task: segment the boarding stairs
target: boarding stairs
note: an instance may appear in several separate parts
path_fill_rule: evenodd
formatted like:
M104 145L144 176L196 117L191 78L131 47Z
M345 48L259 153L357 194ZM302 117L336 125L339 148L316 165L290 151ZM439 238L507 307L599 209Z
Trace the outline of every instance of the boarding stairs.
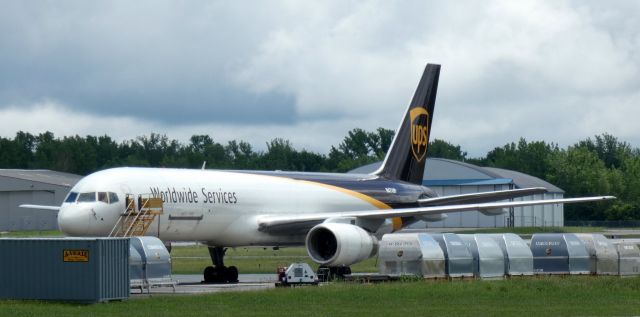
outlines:
M125 200L126 209L120 216L110 233L108 237L126 237L141 236L145 235L156 216L163 214L163 203L161 197L153 197L150 195L138 195L138 202L136 207L134 195L127 194Z

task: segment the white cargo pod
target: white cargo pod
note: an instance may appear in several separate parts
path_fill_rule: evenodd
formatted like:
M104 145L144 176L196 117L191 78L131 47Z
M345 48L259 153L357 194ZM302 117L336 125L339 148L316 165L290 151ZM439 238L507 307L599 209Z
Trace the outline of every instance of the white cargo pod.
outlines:
M172 281L171 270L171 259L168 251L161 240L155 237L141 236L130 238L130 243L139 253L144 263L144 281L146 287L163 286L175 286L175 282Z
M421 276L425 278L439 278L446 277L445 266L445 256L438 242L433 239L430 235L422 233L414 233L402 234L387 234L383 236L379 243L378 258L378 263L380 274L392 276L411 275Z
M144 280L144 263L140 254L130 243L129 250L129 270L130 288L138 288L142 289L145 285Z
M640 275L640 250L636 244L625 242L621 243L615 245L619 254L619 276L627 276Z
M450 233L444 233L440 234L430 234L439 244L444 253L446 260L446 272L449 277L473 277L473 257L466 245L456 234Z
M502 251L500 247L494 239L488 235L478 234L457 234L465 243L473 255L474 265L474 276L481 278L503 278L505 274L505 259Z
M575 234L585 245L590 257L590 270L591 274L606 275L618 275L619 273L618 252L614 244L603 235L601 234Z
M589 274L590 258L585 246L583 242L574 234L533 234L530 247L534 258L534 270L536 274Z
M505 265L504 268L505 275L511 276L532 275L534 274L532 251L525 241L518 235L511 233L506 233L504 234L492 234L490 235L497 243L503 252Z

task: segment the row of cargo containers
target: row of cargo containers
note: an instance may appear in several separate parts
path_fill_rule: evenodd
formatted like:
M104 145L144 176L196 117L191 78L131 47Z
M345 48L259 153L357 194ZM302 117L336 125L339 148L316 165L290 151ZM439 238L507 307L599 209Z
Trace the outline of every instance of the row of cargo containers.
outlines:
M445 233L439 234L409 233L407 234L388 234L382 237L379 245L378 262L380 273L391 276L406 275L416 275L428 278L463 278L467 277L488 278L502 278L506 276L527 276L543 274L588 274L629 276L640 275L640 250L637 245L630 243L615 243L600 234L534 234L529 245L516 234L461 234Z

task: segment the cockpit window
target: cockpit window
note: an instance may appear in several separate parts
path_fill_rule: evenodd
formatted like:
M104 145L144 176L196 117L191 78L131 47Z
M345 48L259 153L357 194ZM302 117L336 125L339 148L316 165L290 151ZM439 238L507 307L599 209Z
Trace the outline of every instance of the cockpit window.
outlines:
M65 200L66 203L71 203L75 202L77 197L78 197L78 193L76 192L70 192Z
M118 202L118 197L116 193L110 192L108 193L109 197L109 200L111 204Z
M92 192L88 193L81 193L78 197L78 202L95 202L96 200L96 194L95 192Z
M106 203L109 203L107 193L105 192L98 192L98 201Z

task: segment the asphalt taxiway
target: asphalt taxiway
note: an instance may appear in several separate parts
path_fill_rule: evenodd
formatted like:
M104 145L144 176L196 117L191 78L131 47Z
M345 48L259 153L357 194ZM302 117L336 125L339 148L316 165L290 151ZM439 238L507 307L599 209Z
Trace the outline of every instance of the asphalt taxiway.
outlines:
M173 275L173 279L176 283L175 288L167 286L156 287L152 287L148 290L132 289L131 294L132 298L146 297L153 295L169 295L173 294L178 295L203 294L234 291L245 291L264 290L274 288L277 278L277 274L240 274L238 278L240 282L231 284L210 284L202 283L202 275L197 275Z

